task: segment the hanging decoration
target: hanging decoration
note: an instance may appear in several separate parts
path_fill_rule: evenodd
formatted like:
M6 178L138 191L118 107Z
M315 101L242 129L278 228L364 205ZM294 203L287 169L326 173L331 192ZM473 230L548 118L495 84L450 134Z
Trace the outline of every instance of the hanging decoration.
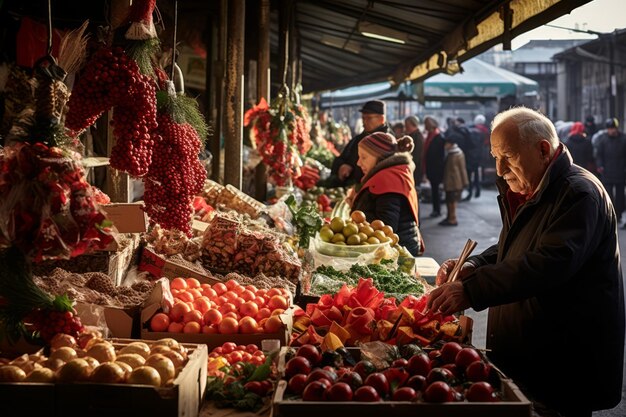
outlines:
M302 157L309 151L312 145L308 131L308 115L304 106L293 104L285 94L280 94L269 107L264 98L255 106L246 112L244 116L244 125L249 126L253 141L263 161L268 166L270 179L278 186L286 186L301 175Z
M154 154L149 171L144 180L144 200L147 212L152 223L158 224L165 229L177 229L192 237L191 223L194 211L192 202L195 196L201 192L206 178L206 172L198 157L208 132L208 128L200 112L196 101L185 96L183 89L182 72L176 73L176 43L178 2L174 1L174 23L170 72L171 80L167 80L167 73L163 70L157 71L163 79L160 85L162 89L157 93L158 111L158 128L153 133L155 144ZM182 88L177 91L175 79Z
M48 54L37 62L33 75L25 84L31 87L23 93L19 111L9 122L11 132L0 154L0 337L8 335L11 341L22 335L38 336L48 343L56 333L61 332L76 336L83 326L73 310L72 301L64 295L53 298L34 285L30 264L47 260L66 259L106 246L112 241L111 225L98 205L106 199L102 193L87 182L80 155L73 147L75 143L65 134L64 115L69 92L63 81L67 74L51 54L51 41L52 23L49 3L48 28ZM76 47L75 41L65 42L67 48Z

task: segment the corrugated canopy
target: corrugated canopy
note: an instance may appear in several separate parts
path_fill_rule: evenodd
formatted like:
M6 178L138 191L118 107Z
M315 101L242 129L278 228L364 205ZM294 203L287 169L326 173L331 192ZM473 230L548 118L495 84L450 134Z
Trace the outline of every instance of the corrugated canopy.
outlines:
M301 39L301 55L303 63L303 88L305 92L334 89L385 80L398 84L406 80L421 80L442 71L453 73L457 70L456 64L467 60L496 44L509 42L514 37L567 13L590 0L362 0L297 0L295 4L296 25ZM399 43L368 37L364 33L387 36L403 43Z

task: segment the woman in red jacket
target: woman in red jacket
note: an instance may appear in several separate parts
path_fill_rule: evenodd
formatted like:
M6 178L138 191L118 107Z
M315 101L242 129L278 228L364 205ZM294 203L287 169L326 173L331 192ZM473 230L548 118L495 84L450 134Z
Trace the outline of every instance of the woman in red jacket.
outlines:
M418 227L418 203L413 174L415 168L411 154L414 145L411 137L405 136L397 140L392 134L377 132L364 138L358 145L358 152L359 158L357 164L364 173L361 183L357 185L352 210L359 210L364 212L369 223L377 219L390 226L398 236L400 245L405 247L412 255L416 256L423 253L424 247Z

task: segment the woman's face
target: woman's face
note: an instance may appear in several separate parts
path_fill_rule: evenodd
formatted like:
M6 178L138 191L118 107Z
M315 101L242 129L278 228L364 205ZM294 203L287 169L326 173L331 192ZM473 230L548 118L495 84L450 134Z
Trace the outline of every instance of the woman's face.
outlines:
M366 176L377 163L377 157L362 147L360 145L358 148L358 154L359 158L357 164L361 169Z

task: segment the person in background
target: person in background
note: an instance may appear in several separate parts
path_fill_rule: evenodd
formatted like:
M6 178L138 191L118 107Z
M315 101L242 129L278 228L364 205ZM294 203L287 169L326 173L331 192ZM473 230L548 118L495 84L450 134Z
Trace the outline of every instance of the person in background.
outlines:
M469 195L470 199L474 191L474 198L479 198L481 193L481 174L484 159L488 157L491 158L489 154L489 129L485 125L486 120L484 115L479 114L474 119L473 123L468 129L473 148L470 156L466 156L466 162L468 167Z
M384 102L379 100L373 100L365 103L359 111L362 113L363 131L352 138L337 158L333 162L331 169L331 178L329 182L331 187L348 186L360 182L364 172L357 166L358 154L358 145L361 140L368 135L375 132L389 132L389 127L386 122L385 115L385 110L386 106Z
M580 122L575 122L565 143L572 156L573 162L595 174L596 173L595 160L593 154L593 147L590 140L585 133L585 126Z
M393 122L392 129L393 133L396 138L397 139L403 136L404 136L404 124L401 122L395 122L394 124Z
M626 137L618 129L619 124L616 118L610 118L605 121L606 132L600 135L597 140L596 149L596 163L604 185L612 200L619 223L625 206L625 192L624 188L626 184Z
M478 182L478 165L480 148L474 141L470 131L465 124L465 120L461 117L457 117L455 121L456 123L456 127L462 138L462 142L457 143L463 152L465 159L467 172L466 177L470 178L474 177L476 182ZM473 187L471 182L468 182L467 187L468 189L468 193L462 201L467 201L471 200L473 192Z
M447 210L447 217L438 224L442 226L457 226L456 207L461 198L462 190L466 188L469 184L464 153L458 145L454 142L455 136L451 135L444 138L444 143L445 161L443 177L443 185Z
M428 180L431 186L431 191L433 210L429 217L437 217L441 216L439 189L441 183L443 179L444 161L444 146L443 135L440 133L438 121L429 115L424 118L424 124L427 135L424 143L423 160L423 169Z
M594 116L588 115L585 119L584 130L587 138L592 138L595 133L596 133L598 129L596 125Z
M592 416L592 411L614 407L621 401L624 357L624 330L625 326L624 293L617 233L617 220L609 197L598 178L573 163L568 149L560 143L553 124L544 115L520 106L497 115L492 124L491 151L496 161L498 197L503 224L498 243L475 256L471 256L461 267L457 280L448 283L449 275L457 260L447 260L441 266L436 279L438 287L430 293L428 308L448 315L468 308L480 311L489 307L486 344L488 357L534 401L565 417ZM585 330L593 348L582 351L577 347ZM558 381L594 381L585 385L584 395L568 383Z
M414 178L416 188L419 189L423 175L422 170L422 165L424 142L424 138L419 129L419 119L415 116L412 115L407 117L404 122L404 130L408 136L410 136L413 140L414 148L412 153L413 161L415 165Z
M355 189L356 194L352 204L352 211L359 210L365 213L368 223L379 219L386 225L390 225L399 237L399 244L405 247L414 257L423 253L424 247L418 227L419 223L418 202L413 176L414 164L412 160L413 140L407 135L398 140L390 133L376 132L362 139L358 146L358 165L365 175Z

